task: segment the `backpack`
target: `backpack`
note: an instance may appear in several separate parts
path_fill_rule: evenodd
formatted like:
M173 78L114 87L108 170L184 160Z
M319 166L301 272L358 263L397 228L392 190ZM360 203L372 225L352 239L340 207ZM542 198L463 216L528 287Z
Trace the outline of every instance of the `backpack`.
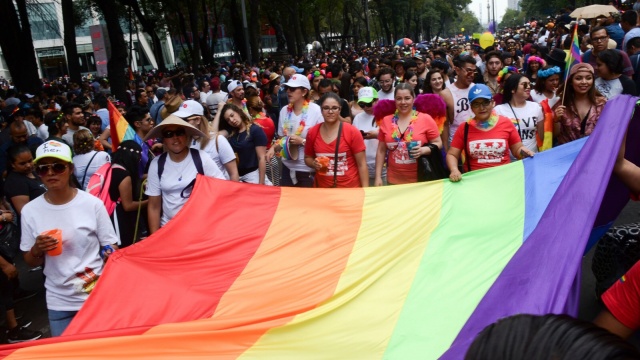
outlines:
M121 200L115 201L112 200L109 194L109 190L112 176L112 169L115 168L123 169L125 168L117 164L107 163L103 165L91 176L87 185L86 192L100 199L103 203L110 217L113 213L117 204Z
M190 152L195 166L197 171L200 175L204 175L202 160L198 149L190 148ZM158 182L160 182L163 173L167 158L167 154L166 152L159 156L158 163ZM186 198L190 196L188 195L185 196L185 192L193 187L195 183L196 179L194 179L181 191L181 197ZM216 146L217 144L217 136L216 138Z

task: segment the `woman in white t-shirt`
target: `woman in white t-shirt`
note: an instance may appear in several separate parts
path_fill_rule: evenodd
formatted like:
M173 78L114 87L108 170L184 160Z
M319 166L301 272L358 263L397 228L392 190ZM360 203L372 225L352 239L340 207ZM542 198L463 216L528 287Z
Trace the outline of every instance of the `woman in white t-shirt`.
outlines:
M526 100L530 97L531 83L527 77L520 74L513 74L506 80L503 93L503 104L495 107L496 113L510 119L515 125L522 140L522 144L528 149L534 152L538 152L536 136L537 131L536 124L544 119L542 108L540 104Z
M284 186L313 187L314 182L309 168L304 161L304 148L308 131L315 125L324 121L320 107L315 103L309 101L309 94L311 87L309 81L305 76L297 75L293 75L288 82L282 85L286 88L289 104L281 109L279 119L277 132L281 140L271 147L267 153L267 161L270 161L275 155L280 153L283 148L283 141L288 141L288 146L297 146L299 157L295 159L283 158L282 177L280 185Z
M634 81L623 74L623 61L622 57L618 51L614 49L610 49L599 52L596 60L598 77L595 80L594 85L599 92L609 100L621 94L636 96L637 90Z
M365 153L369 176L369 185L373 187L375 180L375 163L378 146L378 133L379 129L373 113L373 108L378 100L378 95L376 90L372 87L362 87L358 93L358 104L364 111L358 114L354 117L353 124L362 134L366 148ZM383 168L383 175L382 173L383 182L386 186L386 168Z
M83 129L76 132L73 137L74 143L73 147L75 155L73 158L74 166L74 174L82 190L86 190L87 185L92 175L103 165L110 162L110 155L104 151L98 151L94 150L95 142L93 136L89 130Z
M225 180L224 175L208 154L201 150L189 148L193 136L207 136L194 126L172 114L164 119L162 123L157 125L146 135L145 140L150 139L161 138L165 153L156 157L151 161L148 173L146 193L149 197L148 206L148 222L149 232L153 233L163 226L177 214L187 201L198 174Z
M189 147L202 150L208 154L228 180L239 181L238 169L234 152L225 136L216 133L211 130L208 122L204 118L204 108L196 101L192 100L188 100L183 103L178 111L172 114L181 118L200 130L203 134L209 134L209 136L202 137L194 135ZM218 107L215 108L217 113Z
M22 231L20 248L24 253L25 262L32 267L41 266L46 262L44 269L47 307L52 337L61 335L89 296L102 272L107 256L117 249L118 238L103 203L98 198L77 189L71 185L73 166L70 148L64 143L54 140L50 140L39 146L36 152L36 171L47 189L45 193L24 206L21 221ZM42 234L51 230L60 230L60 237ZM52 256L57 248L61 248L61 253ZM104 261L100 255L106 256Z

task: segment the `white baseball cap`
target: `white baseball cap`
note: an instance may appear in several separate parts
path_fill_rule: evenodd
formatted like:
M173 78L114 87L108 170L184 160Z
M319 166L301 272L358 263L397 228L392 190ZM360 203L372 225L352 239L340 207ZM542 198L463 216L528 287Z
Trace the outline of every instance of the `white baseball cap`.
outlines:
M204 114L203 106L195 100L185 100L180 106L177 111L172 114L180 118L187 118L196 115L203 116Z
M36 151L36 156L35 163L44 158L56 158L72 164L72 153L70 148L67 144L54 140L49 140L38 147Z
M241 82L237 80L233 80L228 84L227 88L229 93L233 92L236 88L240 87L243 88L243 86Z
M301 87L310 90L311 88L308 78L306 76L299 74L295 74L291 76L291 78L284 84L282 84L286 87L290 87L294 88Z

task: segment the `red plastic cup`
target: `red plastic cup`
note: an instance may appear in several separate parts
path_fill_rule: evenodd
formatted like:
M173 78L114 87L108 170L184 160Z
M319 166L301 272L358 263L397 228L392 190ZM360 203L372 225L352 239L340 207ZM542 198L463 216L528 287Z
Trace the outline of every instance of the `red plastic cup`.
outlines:
M47 251L48 256L57 256L61 254L62 252L62 230L58 229L52 229L41 233L41 235L46 236L50 236L56 239L57 241L56 246L57 247L52 250Z
M326 174L328 170L330 163L330 158L325 156L321 156L316 158L316 161L321 164L322 167L318 170L316 171L320 174Z

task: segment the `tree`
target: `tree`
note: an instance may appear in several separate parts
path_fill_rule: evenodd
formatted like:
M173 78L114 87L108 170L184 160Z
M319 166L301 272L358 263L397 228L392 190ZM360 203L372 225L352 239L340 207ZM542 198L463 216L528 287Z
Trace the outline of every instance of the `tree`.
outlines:
M501 22L499 24L500 29L508 28L515 28L522 25L527 22L525 12L512 9L507 9L505 13L502 18Z
M77 50L75 29L76 27L73 2L72 0L61 0L61 4L63 20L63 36L67 59L67 63L70 79L74 82L81 83L81 72L78 54Z
M35 92L41 89L42 85L38 75L38 68L35 55L29 20L27 13L25 0L15 0L18 10L16 11L13 0L0 0L0 23L2 23L3 33L0 37L0 47L2 51L10 73L12 74L12 79L17 88L22 91Z
M127 95L126 91L125 70L127 66L127 47L124 38L124 34L120 25L121 8L116 4L115 0L93 0L105 20L111 48L111 53L107 64L108 76L111 88L112 94L122 101Z

